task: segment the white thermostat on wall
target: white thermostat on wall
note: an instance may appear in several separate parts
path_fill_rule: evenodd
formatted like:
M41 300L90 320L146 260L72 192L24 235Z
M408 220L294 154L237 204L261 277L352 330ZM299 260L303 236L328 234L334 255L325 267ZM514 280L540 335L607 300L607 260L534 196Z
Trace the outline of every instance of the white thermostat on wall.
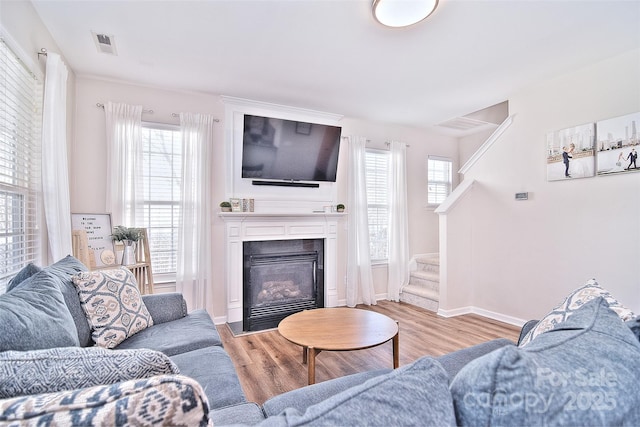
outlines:
M515 193L515 200L528 200L528 192L521 192L519 193Z

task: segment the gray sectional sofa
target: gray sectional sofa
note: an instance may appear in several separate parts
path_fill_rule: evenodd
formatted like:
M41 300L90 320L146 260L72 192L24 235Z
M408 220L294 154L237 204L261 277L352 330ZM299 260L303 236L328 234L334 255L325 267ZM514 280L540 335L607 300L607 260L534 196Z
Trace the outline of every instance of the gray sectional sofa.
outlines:
M177 293L142 296L142 302L153 322L109 350L93 346L94 333L71 278L86 269L74 257L68 257L45 269L29 266L10 283L8 292L0 297L0 425L177 425L254 425L269 426L302 425L610 425L640 424L640 397L632 390L640 378L640 369L630 362L640 354L639 321L622 322L603 297L587 303L552 331L541 334L523 348L505 339L495 340L437 358L425 357L398 369L365 372L320 383L277 396L260 405L246 400L233 364L225 350L210 316L203 309L187 313L185 300ZM534 321L524 326L521 338L535 325Z

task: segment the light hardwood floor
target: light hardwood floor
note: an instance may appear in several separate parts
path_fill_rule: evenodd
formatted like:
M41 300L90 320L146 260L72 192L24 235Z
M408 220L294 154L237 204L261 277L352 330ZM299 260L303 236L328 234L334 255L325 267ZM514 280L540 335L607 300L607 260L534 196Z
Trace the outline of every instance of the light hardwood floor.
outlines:
M426 355L438 356L503 336L516 342L520 328L476 315L466 315L450 318L439 317L434 313L409 304L386 301L379 301L376 306L358 306L358 308L372 310L386 315L399 322L400 336L400 367ZM242 386L249 400L261 404L271 397L307 385L307 366L302 364L302 349L282 337L276 329L234 337L227 325L218 325L217 328L221 336L224 346L234 363ZM346 352L321 352L316 359L316 383L341 376L364 371L392 367L392 343L388 342L380 346L368 349Z

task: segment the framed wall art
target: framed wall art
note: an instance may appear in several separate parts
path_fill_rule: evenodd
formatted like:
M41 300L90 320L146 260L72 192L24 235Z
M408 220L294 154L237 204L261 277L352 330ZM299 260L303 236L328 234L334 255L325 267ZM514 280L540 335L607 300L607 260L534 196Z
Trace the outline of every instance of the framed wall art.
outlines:
M552 181L591 177L595 176L595 127L593 123L591 123L547 133L547 180Z
M111 236L113 231L111 221L111 215L107 213L103 214L72 213L72 232L79 231L86 233L87 246L89 254L87 254L91 267L101 267L114 265L116 261L114 244Z
M640 135L638 134L640 122L640 112L639 112L597 122L596 124L597 140L597 175L607 175L640 171L637 160L638 152L640 149Z

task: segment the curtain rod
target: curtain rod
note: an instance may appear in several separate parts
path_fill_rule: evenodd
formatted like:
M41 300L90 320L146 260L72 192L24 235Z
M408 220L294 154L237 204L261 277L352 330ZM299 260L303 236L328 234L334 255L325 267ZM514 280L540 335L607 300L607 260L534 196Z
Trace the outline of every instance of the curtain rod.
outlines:
M144 113L153 114L154 112L154 110L150 109L147 110L143 109L142 112ZM105 107L103 103L96 103L96 106L100 108L104 108ZM172 117L175 114L177 113L172 113Z
M386 146L390 146L391 144L391 142L390 141L386 141L385 144ZM408 144L403 144L408 148L411 146Z
M41 48L39 53L38 51L37 54L39 59L41 55L47 56L47 49L45 48Z
M143 109L142 112L144 113L153 114L154 112L154 110L150 109L147 110ZM96 103L96 106L104 109L104 104L102 103ZM176 113L171 113L171 116L178 119L179 115L180 114ZM219 122L219 119L215 118L212 120L215 122Z
M385 144L388 148L391 144L391 142L387 141L386 140ZM370 139L366 139L365 141L366 143L373 142ZM349 137L347 136L343 136L340 138L345 139L349 139ZM405 145L408 149L410 146L409 144L405 144Z

